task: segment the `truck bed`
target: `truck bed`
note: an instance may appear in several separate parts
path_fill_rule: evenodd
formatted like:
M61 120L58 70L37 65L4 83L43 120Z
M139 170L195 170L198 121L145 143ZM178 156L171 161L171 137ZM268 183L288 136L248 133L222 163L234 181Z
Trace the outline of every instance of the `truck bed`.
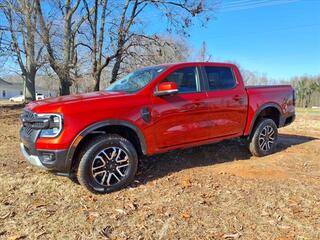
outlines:
M281 122L278 123L278 127L281 127L287 124L294 119L295 107L294 90L291 85L267 85L265 86L261 85L259 86L246 86L245 88L247 93L248 99L248 113L247 117L248 121L244 133L245 135L250 133L252 125L248 123L254 122L254 121L259 109L270 104L277 107L282 117Z

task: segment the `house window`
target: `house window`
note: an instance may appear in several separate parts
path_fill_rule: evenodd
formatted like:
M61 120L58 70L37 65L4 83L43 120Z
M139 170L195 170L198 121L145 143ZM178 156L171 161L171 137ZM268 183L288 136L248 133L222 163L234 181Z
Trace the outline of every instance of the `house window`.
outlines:
M23 95L23 91L20 91L20 95Z
M6 91L4 89L2 92L2 97L5 97L6 95Z

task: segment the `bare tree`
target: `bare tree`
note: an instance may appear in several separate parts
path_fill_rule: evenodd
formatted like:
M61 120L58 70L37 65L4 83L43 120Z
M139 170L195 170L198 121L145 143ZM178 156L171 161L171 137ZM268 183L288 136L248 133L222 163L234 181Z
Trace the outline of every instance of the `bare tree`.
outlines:
M37 25L37 17L34 10L34 2L30 0L6 0L2 2L1 10L6 20L6 26L3 30L8 33L8 38L5 42L7 45L7 50L10 50L10 53L14 53L15 59L16 59L21 70L24 81L24 91L25 101L28 102L35 100L35 79L37 71L43 63L41 60L42 50L42 46L36 45Z
M66 95L70 94L70 87L72 84L71 70L75 67L77 61L76 42L76 36L79 29L82 23L86 20L86 16L76 20L75 15L77 10L80 4L80 0L76 0L76 1L73 5L70 0L58 0L58 6L61 11L63 24L63 36L61 40L62 42L62 53L53 43L53 34L50 28L52 22L44 15L40 0L35 0L35 7L36 11L39 21L41 32L41 38L46 48L48 57L48 61L51 67L57 75L59 79L60 83L60 95Z
M104 51L105 37L105 30L107 10L108 0L101 0L100 4L98 0L94 0L92 8L90 8L87 0L83 0L91 33L91 37L89 37L91 44L89 45L82 43L80 44L86 47L91 51L91 63L92 67L91 74L95 82L94 86L94 90L98 91L100 87L101 74L103 70L110 62L116 55L108 56L104 56L103 51ZM101 14L99 14L99 10L101 10Z
M111 72L111 83L116 80L122 63L126 57L132 53L132 49L147 42L143 40L151 41L158 42L158 37L153 34L148 34L144 32L143 27L149 20L143 14L147 11L153 10L163 17L163 21L167 22L167 32L175 31L180 34L186 34L186 29L191 26L193 19L200 19L203 24L210 19L203 14L211 8L205 6L205 0L173 0L169 1L165 0L131 0L119 1L97 0L93 1L83 0L87 15L90 35L84 33L86 41L78 44L85 47L89 50L91 57L91 74L95 81L95 90L99 90L100 86L101 73L112 61L113 65ZM140 42L135 40L140 39Z
M136 37L132 39L132 46L124 55L122 61L122 65L121 69L118 74L119 75L125 74L134 70L138 68L144 67L151 64L154 65L177 62L187 61L191 54L192 50L190 47L182 37L179 38L154 36L150 39Z
M127 0L125 5L123 6L121 14L120 23L118 27L116 47L117 53L112 71L111 83L116 81L122 60L126 49L130 48L130 39L134 36L141 36L150 39L150 37L143 32L139 32L133 31L133 27L136 22L143 21L139 18L145 10L151 8L161 14L164 21L167 22L167 31L170 32L174 31L183 35L187 35L187 29L191 26L194 19L197 19L201 21L203 26L209 19L209 15L203 15L207 12L212 12L214 4L211 0L207 7L204 0L197 1L193 0L170 0L172 1L164 0L135 0L133 1ZM131 7L127 7L133 2ZM208 7L210 3L211 7ZM127 10L131 8L131 11Z
M199 52L199 61L205 62L206 61L210 61L211 57L211 54L209 54L207 49L207 45L205 41L203 41Z
M319 100L320 88L320 77L318 76L304 76L300 77L295 77L290 80L295 88L298 102L298 106L307 108L312 106L312 104L319 106L320 102Z

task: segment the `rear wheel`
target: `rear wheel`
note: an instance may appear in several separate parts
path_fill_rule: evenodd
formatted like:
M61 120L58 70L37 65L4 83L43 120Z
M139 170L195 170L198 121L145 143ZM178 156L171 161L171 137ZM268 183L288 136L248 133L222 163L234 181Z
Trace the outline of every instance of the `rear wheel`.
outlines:
M250 138L249 147L250 152L254 155L260 157L268 155L273 153L275 150L278 138L278 132L277 127L275 123L272 119L263 119L259 121L255 127L252 137Z
M79 180L80 184L87 188L90 192L105 194L123 188L133 181L137 170L138 160L137 152L132 144L126 139L118 135L100 135L93 139L84 151L81 158L77 172L77 179Z

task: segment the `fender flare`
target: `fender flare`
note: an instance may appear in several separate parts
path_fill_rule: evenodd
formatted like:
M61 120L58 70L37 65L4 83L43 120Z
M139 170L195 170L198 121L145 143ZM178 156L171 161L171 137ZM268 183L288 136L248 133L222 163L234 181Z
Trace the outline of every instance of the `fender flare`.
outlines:
M71 170L72 160L75 152L78 146L82 139L92 132L102 127L110 126L114 125L127 127L131 129L137 134L140 144L142 153L145 154L147 153L147 146L145 140L145 138L142 132L138 127L127 121L121 120L116 120L112 119L114 120L107 120L95 123L91 125L90 125L80 132L74 139L68 150L66 160L67 170L68 168L70 172Z
M249 137L251 135L254 125L258 117L262 111L269 107L273 107L277 109L278 110L280 114L279 125L282 123L280 123L281 121L281 117L283 113L281 107L276 103L269 102L271 103L266 103L260 106L256 111L250 125L249 133Z

